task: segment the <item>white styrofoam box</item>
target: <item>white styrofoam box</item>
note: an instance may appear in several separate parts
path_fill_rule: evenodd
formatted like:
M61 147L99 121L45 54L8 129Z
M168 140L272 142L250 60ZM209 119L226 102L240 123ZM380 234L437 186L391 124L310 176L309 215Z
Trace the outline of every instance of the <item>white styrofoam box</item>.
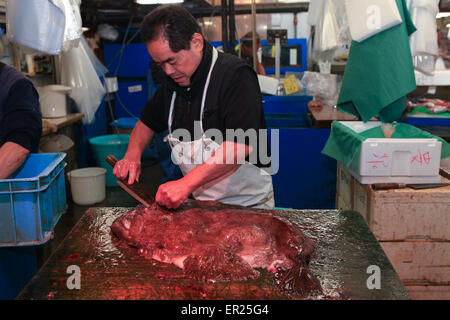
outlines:
M258 75L258 80L261 90L261 92L270 94L275 95L277 94L277 90L279 85L279 81L275 78L267 76L262 75Z
M379 183L440 183L439 169L442 143L436 139L404 139L382 138L368 138L362 142L360 153L355 156L361 160L348 169L357 180L364 184ZM382 123L377 121L365 123L358 121L340 121L341 124L345 125L357 133L382 125Z
M419 176L364 176L349 168L348 167L349 172L362 184L390 183L409 184L433 184L441 182L441 178L439 175Z
M437 175L439 171L440 156L442 143L436 139L380 139L368 138L363 142L361 151L360 174L370 176L424 176Z

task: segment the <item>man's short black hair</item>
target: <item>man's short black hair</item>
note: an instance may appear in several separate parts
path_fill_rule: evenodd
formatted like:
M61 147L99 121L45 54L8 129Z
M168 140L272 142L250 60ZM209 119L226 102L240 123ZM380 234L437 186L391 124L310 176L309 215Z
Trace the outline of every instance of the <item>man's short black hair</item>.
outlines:
M181 50L190 50L190 41L194 33L198 33L201 34L201 29L197 22L187 9L180 5L162 5L146 15L140 27L141 34L143 42L147 44L161 36L168 41L170 49L175 53Z

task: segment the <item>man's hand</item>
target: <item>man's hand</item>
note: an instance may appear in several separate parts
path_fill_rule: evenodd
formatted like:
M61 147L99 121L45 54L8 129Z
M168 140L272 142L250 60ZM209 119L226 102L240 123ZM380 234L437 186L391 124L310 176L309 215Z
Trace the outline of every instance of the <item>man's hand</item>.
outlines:
M6 179L19 168L26 159L30 152L30 151L18 144L13 142L9 141L5 143L0 147L0 179Z
M128 176L128 184L132 184L136 181L139 181L139 179L141 171L141 162L139 161L134 161L124 158L116 163L113 170L113 174L119 179L123 180L127 178Z
M308 101L308 106L310 109L314 109L318 111L321 111L323 108L323 101L319 98L315 98L315 99L309 102Z
M191 188L188 187L185 182L183 178L175 181L170 181L166 183L159 186L155 199L158 204L166 207L170 209L175 209L179 207L189 196L191 192Z
M128 184L132 184L136 181L139 181L139 177L141 172L141 157L144 150L152 140L154 132L139 120L133 130L130 136L129 143L127 150L123 159L117 162L113 170L113 174L118 178L122 180L126 179L128 176Z
M243 144L238 144L233 142L225 141L220 146L209 159L189 172L182 178L178 180L166 183L160 186L157 192L155 199L158 204L171 208L178 208L188 197L194 191L211 183L217 183L233 174L239 168L240 163L244 163L246 157L252 152L253 147Z

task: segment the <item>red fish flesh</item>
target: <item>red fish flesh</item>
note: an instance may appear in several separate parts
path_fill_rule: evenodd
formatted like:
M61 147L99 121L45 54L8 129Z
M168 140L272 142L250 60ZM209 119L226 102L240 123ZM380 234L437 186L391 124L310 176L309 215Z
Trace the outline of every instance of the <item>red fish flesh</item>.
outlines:
M157 206L146 208L140 206L118 217L111 226L112 232L128 245L138 248L140 254L164 263L171 263L184 270L185 274L194 279L206 281L232 281L258 278L259 274L258 268L263 268L273 273L278 286L282 289L303 295L320 290L319 281L309 273L308 264L314 249L313 242L297 228L263 211L223 205L215 202L188 201L177 211L167 211Z

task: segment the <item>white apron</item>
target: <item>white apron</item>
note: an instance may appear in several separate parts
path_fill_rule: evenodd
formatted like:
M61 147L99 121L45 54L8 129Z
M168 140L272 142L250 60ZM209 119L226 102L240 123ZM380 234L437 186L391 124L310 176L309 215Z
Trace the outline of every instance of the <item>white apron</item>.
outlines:
M234 173L229 176L218 181L212 181L196 190L193 194L194 198L198 200L214 200L228 204L259 208L270 209L274 209L274 199L272 181L272 176L249 162L245 161ZM197 140L186 142L173 137L171 129L173 118L174 103L176 98L176 92L173 92L169 113L168 126L169 131L168 140L172 150L172 158L174 162L178 164L184 176L185 175L208 159L220 147L213 139L207 138L203 130L202 122L207 90L209 85L211 74L218 55L217 49L213 48L213 54L212 61L205 84L202 99L200 115L200 126L202 137Z

